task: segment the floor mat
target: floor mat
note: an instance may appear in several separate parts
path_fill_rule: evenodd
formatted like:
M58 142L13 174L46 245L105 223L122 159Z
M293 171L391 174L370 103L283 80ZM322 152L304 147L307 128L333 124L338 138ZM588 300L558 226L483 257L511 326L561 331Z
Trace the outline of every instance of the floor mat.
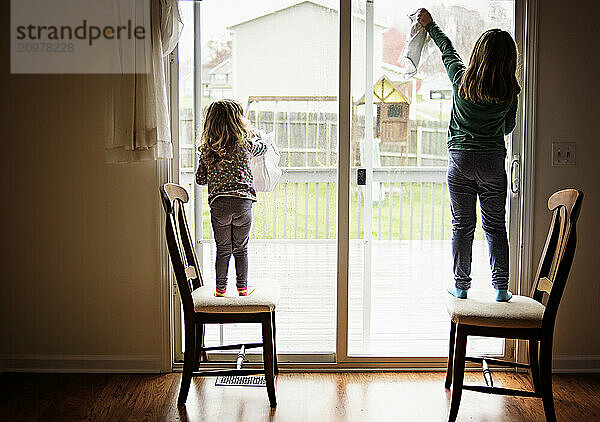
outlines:
M266 386L266 381L264 375L260 375L256 376L217 376L215 384L217 386L243 386L258 387L262 387Z

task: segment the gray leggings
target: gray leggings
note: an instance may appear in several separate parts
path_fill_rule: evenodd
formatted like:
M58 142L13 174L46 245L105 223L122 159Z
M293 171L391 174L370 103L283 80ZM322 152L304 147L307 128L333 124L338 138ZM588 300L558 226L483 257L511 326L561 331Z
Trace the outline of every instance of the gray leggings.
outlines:
M471 270L472 248L476 223L476 202L479 197L481 211L482 227L488 242L493 286L497 289L507 289L509 281L509 254L507 234L505 223L505 214L507 194L507 177L504 165L506 155L504 151L467 151L449 150L449 164L447 178L450 197L452 217L452 250L454 261L454 275L456 288L469 289L471 285Z
M210 205L211 221L217 250L215 267L216 271L216 287L222 290L226 289L229 262L232 253L234 256L236 271L236 287L247 287L248 261L247 247L252 220L252 200L230 196L222 196L215 199Z

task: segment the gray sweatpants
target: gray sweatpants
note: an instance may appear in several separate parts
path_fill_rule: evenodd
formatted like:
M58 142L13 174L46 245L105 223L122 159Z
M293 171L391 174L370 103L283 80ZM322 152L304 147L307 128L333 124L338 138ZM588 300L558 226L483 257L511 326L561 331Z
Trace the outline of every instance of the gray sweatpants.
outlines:
M452 217L452 252L454 260L454 269L455 287L462 289L469 289L471 285L471 272L472 246L476 224L476 202L479 197L481 211L482 227L488 242L493 286L497 289L507 289L509 282L509 253L505 217L507 193L507 177L504 165L506 153L502 151L469 151L449 150L449 164L447 176Z
M236 271L236 287L247 287L248 261L247 247L252 220L252 200L230 196L222 196L215 199L210 205L211 221L217 250L215 267L216 271L216 287L222 290L226 289L229 262L232 253L234 256Z

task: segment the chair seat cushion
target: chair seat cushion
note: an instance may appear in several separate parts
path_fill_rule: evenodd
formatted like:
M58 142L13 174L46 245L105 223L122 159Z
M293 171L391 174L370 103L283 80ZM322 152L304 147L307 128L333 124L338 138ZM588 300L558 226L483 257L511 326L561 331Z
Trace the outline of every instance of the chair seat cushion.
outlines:
M539 328L542 324L542 319L545 308L542 304L529 297L525 296L514 295L508 302L496 302L493 297L476 297L465 299L458 299L448 294L447 303L447 310L452 320L456 323L480 326L495 327L518 328Z
M249 292L254 287L255 290L247 296L243 297L237 296L215 297L215 285L205 285L193 291L192 296L195 311L207 313L250 313L269 312L273 311L279 302L280 292L280 288L279 283L275 280L261 279L250 285ZM227 288L238 294L234 283Z

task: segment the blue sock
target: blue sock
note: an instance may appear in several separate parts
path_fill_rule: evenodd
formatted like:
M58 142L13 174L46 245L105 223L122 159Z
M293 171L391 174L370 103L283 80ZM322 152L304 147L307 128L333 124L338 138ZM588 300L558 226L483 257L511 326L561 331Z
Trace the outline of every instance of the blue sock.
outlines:
M449 287L447 291L453 296L459 299L467 299L467 294L468 290L461 289L456 287Z
M511 299L512 295L508 290L504 289L503 290L499 289L497 290L496 291L496 295L495 300L499 302L507 302Z

